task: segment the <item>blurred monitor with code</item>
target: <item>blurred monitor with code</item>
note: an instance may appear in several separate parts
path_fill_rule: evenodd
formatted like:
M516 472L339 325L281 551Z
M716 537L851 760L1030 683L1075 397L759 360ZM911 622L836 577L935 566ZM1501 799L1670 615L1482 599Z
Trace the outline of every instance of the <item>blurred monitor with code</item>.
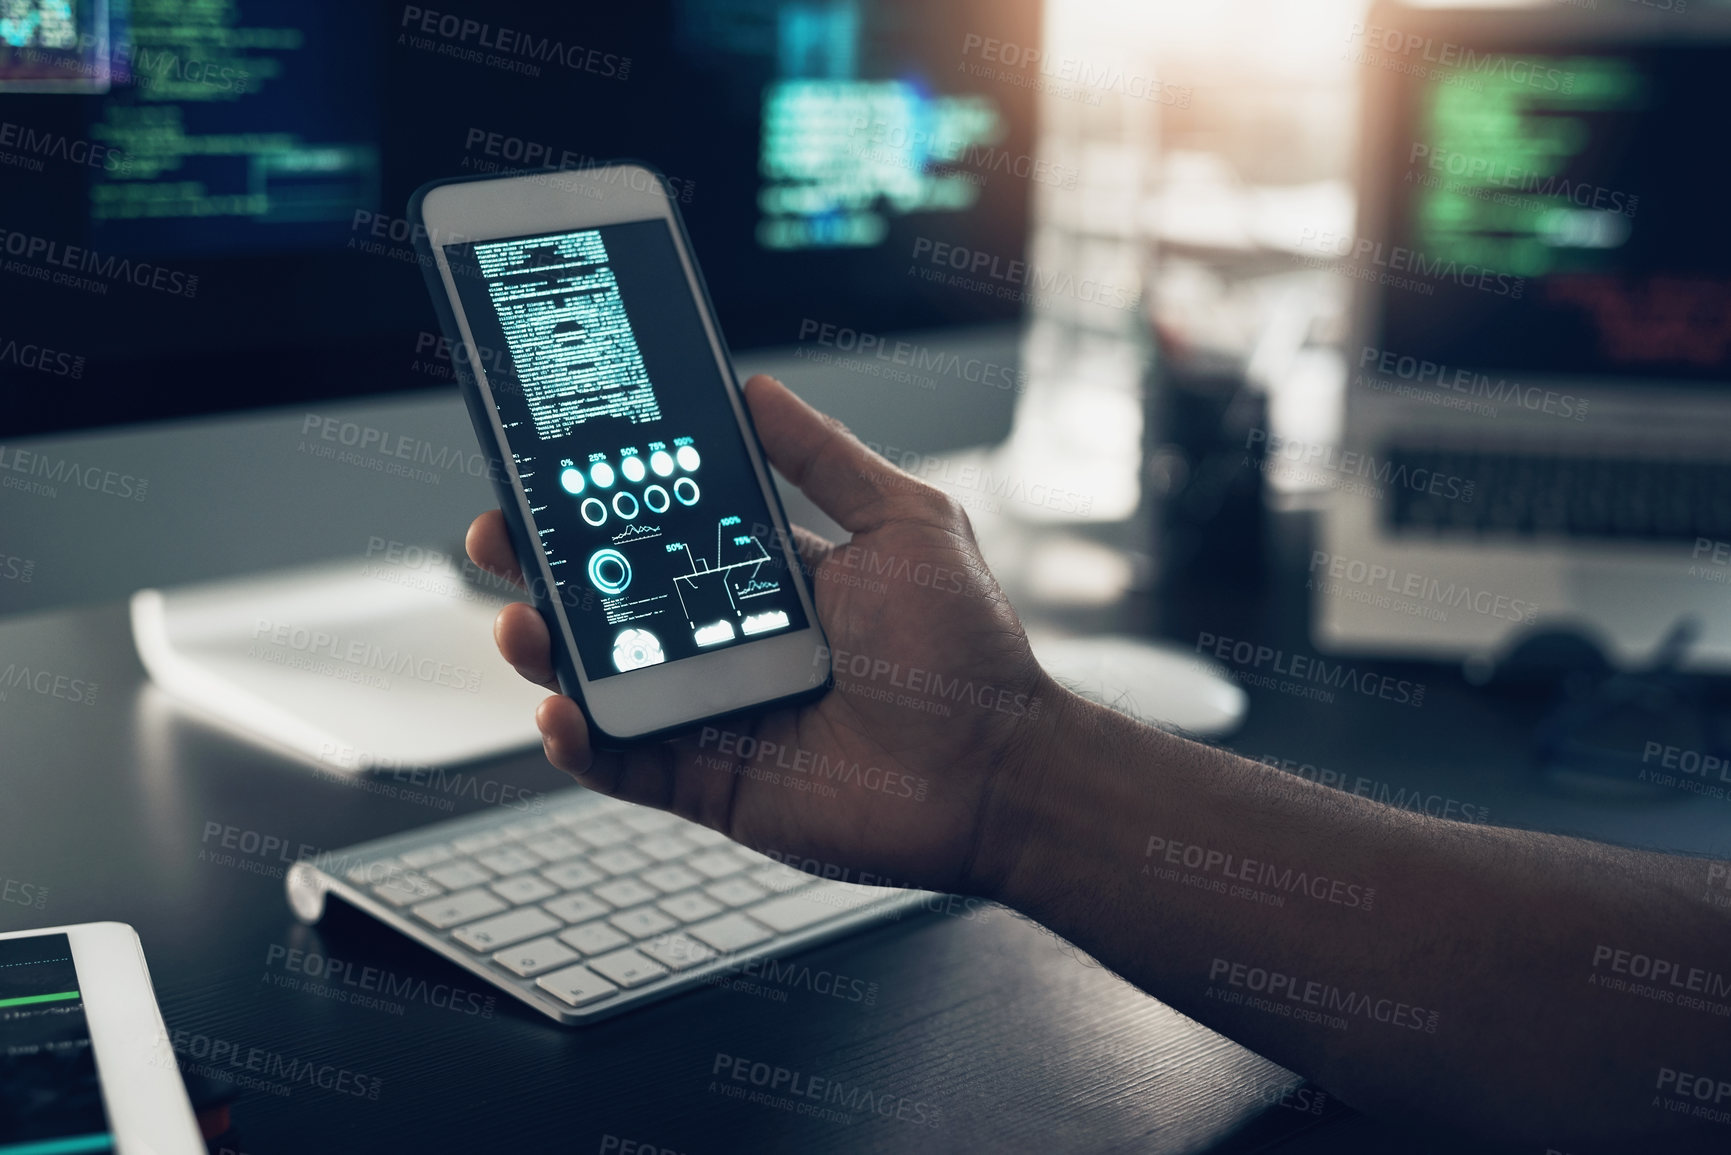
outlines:
M913 272L914 256L939 251L1006 266L1024 257L1030 192L1015 165L1032 152L1040 0L646 0L620 5L554 5L512 0L456 8L354 0L242 0L209 6L156 0L21 0L0 6L0 341L23 341L66 361L66 379L42 390L38 374L1 361L0 436L16 436L438 386L449 382L404 208L413 189L433 178L640 159L662 170L685 218L728 339L738 349L794 344L813 322L880 332L1015 319L1020 304L986 293L964 293ZM990 42L1023 49L987 62L978 46Z
M1518 24L1501 37L1477 35L1471 54L1443 69L1442 82L1393 73L1383 113L1398 127L1384 138L1399 155L1384 158L1381 175L1391 190L1368 207L1388 217L1359 235L1376 238L1422 277L1432 268L1463 270L1456 276L1428 276L1431 292L1379 292L1378 346L1453 369L1699 387L1731 382L1731 223L1721 195L1731 164L1700 131L1700 110L1718 107L1731 54L1731 36L1658 39L1663 26L1639 25L1624 37L1572 43L1561 20L1529 38Z

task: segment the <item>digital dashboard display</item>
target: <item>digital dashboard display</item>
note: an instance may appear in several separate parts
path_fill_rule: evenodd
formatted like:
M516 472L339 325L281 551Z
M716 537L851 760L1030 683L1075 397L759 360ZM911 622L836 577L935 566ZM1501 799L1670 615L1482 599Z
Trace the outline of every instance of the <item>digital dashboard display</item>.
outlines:
M534 521L589 679L599 679L807 627L803 607L773 537L773 525L667 222L658 219L559 233L448 246L445 251Z
M57 1152L102 1153L115 1151L103 1104L97 1068L69 938L65 933L0 939L0 1155Z

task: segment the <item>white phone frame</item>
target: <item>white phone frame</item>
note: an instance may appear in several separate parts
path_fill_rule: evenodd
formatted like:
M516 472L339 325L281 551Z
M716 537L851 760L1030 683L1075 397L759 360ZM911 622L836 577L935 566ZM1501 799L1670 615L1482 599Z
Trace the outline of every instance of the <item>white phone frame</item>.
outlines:
M446 245L562 233L647 220L662 220L667 225L706 333L744 445L776 531L771 548L780 548L806 617L806 628L591 681L543 550L535 549L533 577L550 596L539 599L553 608L588 717L604 739L625 742L676 732L704 721L804 694L827 684L830 674L829 651L770 475L750 424L741 390L674 205L659 173L635 163L439 184L426 190L420 202L421 225L483 398L495 446L529 541L538 542L538 532L501 422L484 366L444 251Z
M110 1129L120 1155L203 1155L206 1149L156 1000L139 938L131 926L116 922L98 922L1 933L0 941L65 933L69 940Z

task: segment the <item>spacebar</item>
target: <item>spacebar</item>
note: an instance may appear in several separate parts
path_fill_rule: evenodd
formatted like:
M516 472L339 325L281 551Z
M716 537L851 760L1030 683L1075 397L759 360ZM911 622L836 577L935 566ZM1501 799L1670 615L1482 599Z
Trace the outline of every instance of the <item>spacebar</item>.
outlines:
M880 888L845 885L832 885L807 889L803 892L769 900L747 910L749 915L780 933L788 933L845 914L854 909L885 897L886 892Z

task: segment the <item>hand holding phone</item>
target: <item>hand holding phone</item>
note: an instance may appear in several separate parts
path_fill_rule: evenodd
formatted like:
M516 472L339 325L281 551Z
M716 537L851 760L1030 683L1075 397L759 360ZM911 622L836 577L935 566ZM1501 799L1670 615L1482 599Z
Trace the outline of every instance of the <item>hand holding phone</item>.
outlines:
M809 571L817 614L832 648L835 688L822 699L735 722L715 722L667 743L617 753L597 752L582 714L568 697L544 700L537 715L549 758L589 787L632 801L666 808L819 873L845 865L853 881L913 884L941 891L979 893L984 860L999 858L1007 848L979 846L989 809L1037 785L1059 704L1068 696L1035 662L1020 623L979 554L966 514L956 501L897 469L769 377L749 381L744 393L766 452L777 470L853 536L837 544L794 530ZM557 692L551 640L543 617L520 602L502 610L495 631L502 654L524 677ZM520 581L503 518L496 512L479 517L469 531L468 553L482 567Z

